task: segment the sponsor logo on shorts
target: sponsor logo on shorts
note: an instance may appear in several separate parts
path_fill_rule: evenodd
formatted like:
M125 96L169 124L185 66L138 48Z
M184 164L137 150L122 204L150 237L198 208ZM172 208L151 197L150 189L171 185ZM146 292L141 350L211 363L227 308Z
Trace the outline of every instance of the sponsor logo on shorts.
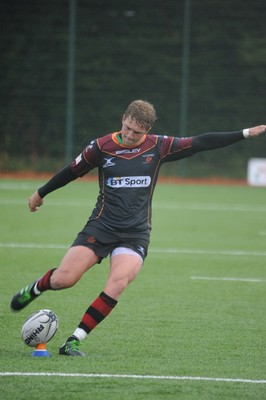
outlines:
M145 251L144 247L143 247L139 245L137 247L138 251L144 255L145 255Z
M138 188L149 187L151 182L151 177L149 176L131 176L127 177L111 177L106 180L106 185L113 188Z
M87 241L89 243L96 243L97 240L96 239L94 236L88 236Z

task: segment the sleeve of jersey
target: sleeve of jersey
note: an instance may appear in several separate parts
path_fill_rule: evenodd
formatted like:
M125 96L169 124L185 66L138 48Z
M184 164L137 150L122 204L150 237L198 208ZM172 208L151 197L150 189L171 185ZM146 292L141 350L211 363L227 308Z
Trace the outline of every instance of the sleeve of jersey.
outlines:
M173 137L164 136L161 140L160 147L160 151L161 159L163 163L166 162L179 160L183 158L188 157L193 155L192 148L192 138L190 137L185 138Z
M69 165L64 168L53 176L45 185L38 189L38 193L42 198L53 191L62 187L74 180L78 178L83 176L96 166L97 166L98 155L97 151L98 147L94 145L93 141L89 146L87 146L83 152Z
M198 152L212 150L228 146L233 144L239 141L244 140L243 131L227 132L221 132L207 133L192 137L192 144L191 149L194 154Z
M183 158L189 157L199 152L217 149L228 146L244 139L243 132L241 129L241 131L229 132L215 132L205 133L197 136L181 138L175 137L169 137L164 140L163 152L164 154L164 161L170 161L179 160Z
M43 198L48 194L57 189L64 186L68 183L77 178L74 174L72 170L70 165L64 168L57 173L44 185L38 189L38 192L41 198Z

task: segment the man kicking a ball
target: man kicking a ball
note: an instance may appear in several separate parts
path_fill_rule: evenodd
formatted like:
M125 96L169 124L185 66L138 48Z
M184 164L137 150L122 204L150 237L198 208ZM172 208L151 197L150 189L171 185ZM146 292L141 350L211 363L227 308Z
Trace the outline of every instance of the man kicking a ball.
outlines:
M207 133L186 138L155 135L149 132L157 118L154 106L144 100L136 100L129 105L123 115L121 130L93 140L73 162L54 175L45 185L41 187L29 198L28 203L31 212L37 211L42 204L45 196L57 189L84 175L94 168L98 168L99 176L99 195L91 215L85 226L79 233L58 267L50 269L42 277L15 294L11 302L11 309L17 311L21 310L45 291L66 289L76 284L89 269L110 255L110 272L103 290L87 309L76 329L59 350L59 354L71 356L84 356L79 347L80 342L113 310L126 287L136 278L147 255L151 229L151 203L160 168L163 163L179 160L202 151L211 150L227 146L243 140L261 135L266 132L266 124L234 132L225 132Z

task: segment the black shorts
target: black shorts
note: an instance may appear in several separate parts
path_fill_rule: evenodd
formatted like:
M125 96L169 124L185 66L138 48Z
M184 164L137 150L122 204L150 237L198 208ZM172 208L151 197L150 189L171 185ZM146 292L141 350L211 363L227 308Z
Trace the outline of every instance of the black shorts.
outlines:
M125 247L131 249L140 255L143 260L146 258L150 239L150 232L149 230L142 232L118 232L118 231L109 229L96 220L89 220L81 232L77 236L72 245L72 247L77 246L84 246L92 249L100 258L99 263L111 253L116 247Z

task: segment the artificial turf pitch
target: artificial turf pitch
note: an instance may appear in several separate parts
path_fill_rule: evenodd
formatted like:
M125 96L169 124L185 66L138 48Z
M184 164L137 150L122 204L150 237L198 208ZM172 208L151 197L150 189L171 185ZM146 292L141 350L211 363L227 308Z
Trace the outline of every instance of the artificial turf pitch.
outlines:
M49 268L57 266L78 231L83 227L95 202L98 188L95 182L80 181L72 183L48 196L39 212L30 214L27 208L27 199L43 182L32 180L1 179L0 184L0 212L1 220L0 243L1 267L0 316L1 320L0 351L0 387L1 399L82 399L135 400L180 399L185 400L204 399L266 399L265 333L266 327L266 189L243 186L209 185L178 185L158 184L154 195L153 226L149 255L138 278L126 289L113 313L86 338L82 347L87 357L63 357L58 355L58 349L78 324L85 310L102 289L108 273L108 259L91 269L76 286L64 291L46 293L19 313L11 313L9 306L11 297L19 289L45 273ZM30 348L23 343L20 336L22 323L31 313L42 308L52 309L60 318L59 331L47 345L51 358L32 358Z

